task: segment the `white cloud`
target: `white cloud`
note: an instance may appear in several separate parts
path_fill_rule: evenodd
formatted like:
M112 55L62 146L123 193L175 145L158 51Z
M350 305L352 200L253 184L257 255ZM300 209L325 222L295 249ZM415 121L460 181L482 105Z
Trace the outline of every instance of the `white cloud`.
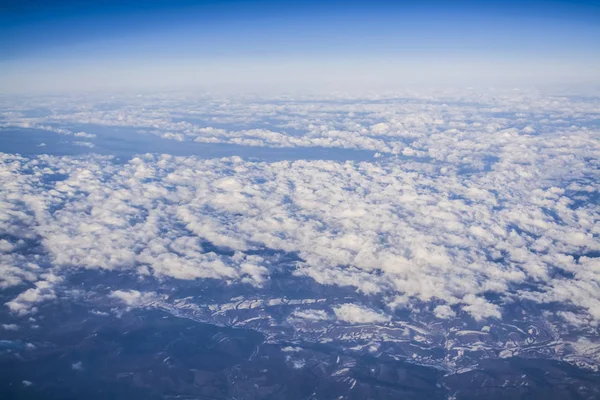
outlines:
M168 132L161 135L161 137L165 139L170 139L182 142L183 140L184 142L184 135L180 133L176 134L174 133Z
M85 368L83 368L83 363L80 361L74 362L71 366L72 369L77 371L81 371Z
M81 132L76 132L78 133L74 133L75 138L76 137L80 137L88 139L95 138L97 135L91 133Z
M217 279L268 288L270 259L246 253L266 248L300 255L293 274L312 278L320 284L354 287L365 294L415 302L443 301L432 313L440 318L460 309L477 319L500 318L504 305L521 298L545 304L558 303L575 307L588 318L600 321L600 296L596 257L578 257L600 250L598 205L588 199L598 192L599 173L593 160L599 159L598 131L586 126L598 109L597 101L576 102L566 97L544 97L532 92L487 93L441 93L435 100L427 93L415 95L410 103L393 97L380 103L377 96L357 101L351 97L310 99L282 102L257 101L233 102L213 98L192 107L147 112L144 98L131 101L129 108L106 111L89 106L37 119L15 114L7 118L5 126L28 126L77 137L68 125L78 123L133 127L175 139L275 147L301 147L316 146L377 151L388 156L368 162L301 161L251 162L238 158L203 160L194 157L140 156L118 166L103 157L74 158L42 156L32 159L3 154L1 166L0 229L12 239L0 242L0 288L43 281L41 266L20 252L19 240L40 241L53 272L60 276L73 268L123 270L164 279ZM36 293L25 291L10 303L15 310L32 308ZM204 241L234 252L234 256L203 248ZM64 181L44 181L44 175L65 174ZM173 112L191 116L189 122L172 119ZM522 284L535 285L536 291L519 291ZM205 125L191 120L211 116ZM404 152L408 159L389 157Z
M346 303L333 308L336 318L340 321L352 324L381 324L389 321L390 317L363 306L355 305L357 304Z
M82 141L73 141L72 143L77 146L81 147L94 148L95 146L95 144L90 142Z
M438 318L443 319L447 319L452 318L456 316L456 312L452 310L453 309L446 305L439 305L435 307L434 311L434 315Z
M298 318L308 320L317 321L321 321L330 319L330 317L326 311L322 310L306 309L308 310L297 310L292 313L292 316Z
M577 272L577 279L595 280L593 259L561 261L564 254L598 249L593 228L599 216L594 208L570 209L565 194L544 186L540 173L547 170L552 181L555 169L548 167L525 179L511 165L480 175L440 174L427 170L427 164L393 163L341 163L332 161L253 163L237 159L215 160L145 156L118 167L106 159L73 160L47 157L51 171L60 169L69 177L46 188L31 177L11 190L31 208L31 215L18 210L7 215L8 229L20 225L31 228L31 235L40 237L56 268L76 267L137 270L160 277L183 279L213 278L244 282L260 286L268 281L267 259L244 255L248 249L264 247L299 253L304 262L298 264L295 274L308 276L323 284L354 286L368 295L391 291L426 302L438 297L451 305L459 303L476 318L499 317L500 307L481 298L484 292L506 293L508 288L530 280L543 283L551 278L548 271L555 266ZM563 295L568 287L581 293L582 282L557 279L532 298L542 302L558 299L586 308L595 315L598 299L590 286L589 296ZM36 269L19 267L3 267L14 284L37 278ZM233 257L203 250L201 239L237 251ZM552 211L561 218L560 224L541 208ZM61 206L51 214L46 210L57 204ZM540 159L552 164L556 158ZM27 167L26 159L16 161Z
M2 239L1 241L0 239L0 252L2 252L7 253L12 251L13 250L15 246L11 243L6 240Z
M49 300L55 299L56 297L52 282L43 280L35 282L35 287L28 289L20 294L14 299L6 303L11 312L21 315L25 315L36 312L37 310L36 304Z
M137 307L146 305L150 303L156 299L156 293L145 293L135 290L126 290L128 291L121 290L118 290L111 292L110 297L118 299L130 307Z
M481 297L477 297L471 294L469 294L463 298L463 302L468 304L462 307L463 310L469 312L477 321L492 317L495 318L501 318L501 314L500 310L498 306L489 302Z

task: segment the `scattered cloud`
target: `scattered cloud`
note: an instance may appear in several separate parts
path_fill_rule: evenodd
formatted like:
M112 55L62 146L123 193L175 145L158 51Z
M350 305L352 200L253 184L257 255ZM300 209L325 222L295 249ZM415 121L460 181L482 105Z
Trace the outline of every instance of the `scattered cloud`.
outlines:
M354 304L346 303L333 308L334 313L339 321L351 324L381 324L390 321L390 317L365 307Z
M452 318L456 316L456 312L452 310L452 308L447 305L440 305L435 307L434 311L434 315L438 318L443 319L447 319Z
M96 138L97 135L91 133L81 132L76 132L78 133L74 133L75 138L76 137L80 137L88 139Z
M156 297L156 293L143 293L139 291L135 290L126 290L128 291L120 290L115 290L109 296L117 299L121 301L125 304L130 307L137 307L145 305L152 302Z
M82 147L93 148L95 147L94 143L83 141L73 141L72 143L77 146Z
M71 365L71 368L76 371L81 371L85 368L83 368L83 363L81 361L77 361Z
M297 310L292 313L292 316L298 318L308 320L319 321L332 319L327 312L323 310L307 309L309 310Z
M386 313L347 303L333 309L337 319L350 323L386 322L399 300L436 304L432 315L445 320L463 311L478 321L502 317L506 305L525 299L542 304L559 304L572 309L560 315L568 323L600 321L600 298L598 264L600 213L597 201L600 151L598 128L593 126L598 102L517 92L432 97L425 93L408 101L398 96L370 98L360 102L353 98L301 99L286 102L251 100L240 104L212 98L196 108L169 109L150 113L139 103L110 111L95 109L92 105L35 118L16 113L5 118L3 126L23 126L91 139L71 127L77 124L129 127L175 140L273 147L323 147L368 150L387 155L368 162L316 160L261 162L239 158L209 159L144 154L117 165L111 158L92 155L77 157L0 155L0 230L0 289L22 285L23 291L6 305L16 314L32 313L41 301L54 299L59 283L45 275L61 277L76 268L120 270L158 279L216 279L260 289L269 286L273 261L265 250L298 255L292 274L326 285L348 286L367 296L377 296L390 306ZM151 300L151 294L117 290L111 295L132 307ZM322 310L297 310L292 316L309 320L331 318ZM22 250L33 243L40 248L37 259Z
M53 286L53 282L43 280L35 282L34 287L26 290L20 294L14 299L6 304L11 311L20 315L26 315L37 311L37 304L45 301L55 299L56 295Z

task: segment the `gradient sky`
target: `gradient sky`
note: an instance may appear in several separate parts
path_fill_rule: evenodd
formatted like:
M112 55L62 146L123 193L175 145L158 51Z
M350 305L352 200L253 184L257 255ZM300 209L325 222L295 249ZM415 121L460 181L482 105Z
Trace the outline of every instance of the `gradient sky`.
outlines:
M0 28L0 91L58 91L104 89L139 89L250 85L261 86L326 84L335 82L340 86L357 84L376 85L415 83L542 83L599 82L600 76L600 1L400 1L167 1L33 0L15 1L1 2Z

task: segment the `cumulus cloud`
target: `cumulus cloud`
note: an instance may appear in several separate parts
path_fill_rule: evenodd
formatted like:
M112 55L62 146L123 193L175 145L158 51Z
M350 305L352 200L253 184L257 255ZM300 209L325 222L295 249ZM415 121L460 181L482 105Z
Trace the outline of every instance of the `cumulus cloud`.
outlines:
M80 137L84 138L89 139L95 138L97 135L91 133L81 132L76 132L78 133L74 133L75 138L76 137Z
M125 304L130 307L137 307L141 306L146 305L156 299L156 293L146 293L135 290L126 290L128 291L120 290L115 291L111 292L110 296L121 301Z
M438 318L443 319L447 319L452 318L456 316L456 312L452 310L453 309L446 305L440 305L435 307L434 311L434 315Z
M95 144L91 142L81 141L73 141L72 143L77 146L81 147L94 148L95 146Z
M48 281L36 281L34 288L28 289L20 294L14 299L6 303L6 304L11 311L19 315L24 315L36 312L37 310L36 304L56 298L55 292L53 288L53 283Z
M326 285L350 286L363 294L382 297L391 307L399 297L408 302L434 302L433 316L450 319L459 309L476 319L501 318L505 305L525 299L544 304L571 306L591 320L600 320L600 295L596 251L600 251L598 203L590 200L598 193L598 132L590 126L597 104L521 93L462 94L453 100L442 96L434 102L424 94L409 102L399 99L314 99L287 103L250 101L239 104L211 99L194 109L177 109L184 120L172 119L174 109L151 113L135 102L126 110L105 111L87 107L37 119L14 115L5 121L5 126L30 126L85 138L57 125L81 123L132 127L172 139L278 147L320 146L369 150L389 155L369 162L317 161L254 162L238 158L204 160L194 157L138 156L119 166L106 157L22 157L4 154L1 159L0 226L6 237L0 244L0 288L23 285L23 293L7 304L17 314L55 296L53 285L41 289L45 267L21 251L24 243L39 242L54 274L61 275L74 268L121 270L161 279L214 279L268 288L272 260L259 252L266 249L299 255L293 273ZM210 115L206 123L193 122ZM66 179L45 179L60 174Z
M7 253L11 252L14 248L15 246L11 243L4 239L3 239L1 240L0 241L0 252Z
M502 293L525 282L553 282L539 293L528 295L538 301L570 301L595 313L597 298L592 287L580 289L594 279L594 259L567 255L598 249L592 222L599 219L594 208L568 208L569 199L551 186L540 189L540 173L524 178L510 166L482 175L438 175L422 165L399 163L341 163L332 161L252 163L238 159L222 160L144 156L118 167L106 159L77 160L50 158L51 168L67 172L68 178L55 183L43 193L34 181L16 189L32 210L31 214L14 213L7 216L32 230L30 235L40 237L56 268L74 267L145 270L146 274L181 279L209 278L243 282L262 287L268 280L267 260L260 256L245 254L250 248L266 248L299 253L302 259L294 273L311 277L319 283L352 286L367 294L400 294L426 302L435 299L458 305L476 318L499 317L502 308L481 297L486 292ZM18 268L8 276L19 282L25 279L35 280L35 268ZM576 280L556 279L549 273L554 268L577 272ZM234 251L233 256L204 249L203 240ZM569 290L590 295L562 295ZM46 210L58 204L62 205L51 214Z
M501 314L500 310L498 306L489 302L485 299L481 297L477 297L471 294L469 294L463 298L463 302L468 304L462 307L463 310L468 312L477 320L482 320L489 317L501 318Z
M292 316L298 318L308 320L317 321L321 321L330 319L330 317L326 311L322 310L309 309L307 310L297 310L292 313Z
M590 124L590 115L597 104L593 101L575 103L566 97L553 97L551 101L535 92L495 91L476 93L472 91L437 94L437 99L430 93L397 93L386 96L386 101L381 101L381 93L358 97L339 94L317 98L309 97L261 99L227 100L203 97L200 101L185 102L177 98L151 98L161 104L161 110L149 111L147 107L149 99L142 97L114 97L112 111L96 106L106 104L107 99L88 96L75 100L83 106L72 108L68 98L62 107L53 99L54 114L41 117L26 117L20 113L9 114L2 125L42 129L65 135L83 136L69 128L74 125L89 124L132 128L177 141L192 140L205 143L223 143L267 147L327 147L370 150L385 153L453 160L457 150L470 150L469 161L489 155L493 146L501 145L509 134L531 135L537 133L530 124L546 126L552 123L564 123L567 118L574 119L573 108L577 108L576 123ZM43 99L39 105L29 100L21 107L44 107ZM449 150L435 148L440 141L453 146Z
M332 308L338 321L345 322L351 324L381 324L390 321L390 317L363 306L347 303Z
M72 369L76 371L81 371L85 368L83 368L83 363L80 361L73 363L71 366Z

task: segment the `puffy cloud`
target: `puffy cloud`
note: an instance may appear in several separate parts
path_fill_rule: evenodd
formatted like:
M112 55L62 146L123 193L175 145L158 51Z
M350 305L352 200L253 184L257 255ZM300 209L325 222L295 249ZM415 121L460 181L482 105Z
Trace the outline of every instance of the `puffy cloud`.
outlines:
M292 313L292 317L308 320L315 321L321 321L331 319L327 312L323 310L308 309L306 310L297 310Z
M39 303L56 298L55 292L53 288L53 283L48 281L37 281L34 288L28 289L20 294L14 299L6 303L10 311L19 315L24 315L36 312L37 310L36 304Z
M332 308L338 321L345 322L351 324L379 324L388 322L392 318L368 308L354 304L347 303Z
M80 361L73 363L71 366L72 369L76 371L81 371L85 368L83 368L83 363Z
M0 252L8 253L12 251L15 247L13 244L4 239L0 240Z
M76 137L80 137L88 139L96 138L97 135L91 133L81 132L76 132L78 133L74 133L75 138Z
M177 141L192 140L205 143L223 143L267 147L328 147L367 150L390 154L433 158L442 161L484 166L486 157L493 154L499 146L505 146L508 140L538 142L553 129L560 129L570 135L587 136L582 130L594 127L598 102L592 98L580 102L568 96L550 96L537 92L507 90L469 91L434 93L408 91L388 94L383 102L381 94L354 96L339 94L321 97L312 96L232 99L202 97L190 102L190 97L180 97L176 94L162 96L116 96L110 101L103 97L52 99L52 115L39 115L39 107L47 107L46 100L42 98L19 105L22 110L34 109L36 116L26 116L21 112L6 113L2 126L35 128L67 135L82 136L71 128L82 125L125 127ZM148 101L154 101L159 107L148 110ZM73 108L73 101L81 105ZM106 109L107 102L113 107Z
M110 296L121 301L130 307L137 307L145 305L152 302L156 297L156 293L145 293L135 290L118 290L111 292Z
M73 141L72 143L77 146L81 147L94 148L95 146L95 144L90 142L82 141Z
M74 267L135 270L159 277L182 279L221 279L263 286L269 281L268 258L246 252L264 248L298 253L301 258L294 273L311 277L320 284L353 286L366 294L398 294L426 302L439 298L450 305L458 304L477 319L500 316L500 304L492 304L482 296L489 292L504 294L526 282L547 283L539 293L524 295L539 302L568 301L596 315L598 296L592 287L597 281L593 257L574 259L568 255L598 250L595 228L599 218L596 207L572 208L565 193L543 182L555 182L555 169L530 166L531 177L522 178L510 164L482 174L439 174L424 164L402 162L368 163L309 161L266 163L249 162L236 158L221 160L144 156L118 167L106 158L73 159L45 157L43 168L23 159L6 161L5 168L38 168L41 172L5 194L24 199L32 213L16 212L6 215L9 221L20 221L23 237L39 237L56 269ZM19 260L20 267L4 267L14 283L36 279L38 271ZM49 183L42 181L45 174L61 170L67 179ZM550 272L558 268L577 274L570 281ZM553 164L555 158L541 158L539 162ZM206 249L206 242L223 250Z
M500 310L498 306L489 302L485 299L481 297L477 297L471 294L470 294L463 297L463 302L468 304L462 307L463 310L468 312L477 320L482 320L486 318L492 317L497 318L501 318L501 314Z
M523 299L572 307L594 320L600 320L597 257L587 256L599 251L600 219L597 201L599 144L592 123L597 101L578 102L567 97L544 97L532 92L440 94L436 100L422 93L405 102L401 97L356 99L342 98L231 102L210 98L193 107L164 105L160 110L148 111L145 99L132 100L127 108L97 109L91 104L68 108L51 116L29 118L17 113L6 117L4 126L26 126L82 137L69 126L82 123L130 127L173 139L278 147L316 146L359 149L407 157L382 157L370 162L301 161L253 162L238 158L203 160L194 157L140 156L119 165L104 157L71 158L42 156L30 159L11 155L2 155L0 206L0 288L46 281L41 276L48 267L59 276L74 268L124 270L161 279L217 279L268 288L272 260L262 249L299 255L293 274L311 278L323 285L351 286L364 294L414 302L443 302L432 312L439 318L451 316L450 310L464 310L476 319L499 318L505 305ZM11 301L13 311L37 305L36 288L24 287L23 298ZM38 260L21 250L30 243L40 244ZM50 299L51 288L39 299Z
M434 315L438 318L443 319L447 319L452 318L456 316L456 312L450 307L446 305L439 305L435 307L434 311Z

